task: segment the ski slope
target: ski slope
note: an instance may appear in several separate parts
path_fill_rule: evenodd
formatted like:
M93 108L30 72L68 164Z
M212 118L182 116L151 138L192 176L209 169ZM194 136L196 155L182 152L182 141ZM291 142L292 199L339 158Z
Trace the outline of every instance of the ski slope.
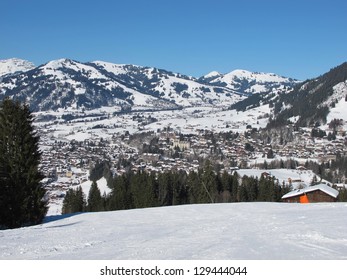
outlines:
M264 260L298 260L305 259L310 260L347 259L347 203L292 204L280 203L260 203L246 203L193 205L153 208L111 212L85 213L67 216L55 216L47 217L47 222L41 225L11 230L0 231L0 259L16 260L21 259L63 259L96 260L111 259L134 260L140 259L171 260L215 260L219 259Z

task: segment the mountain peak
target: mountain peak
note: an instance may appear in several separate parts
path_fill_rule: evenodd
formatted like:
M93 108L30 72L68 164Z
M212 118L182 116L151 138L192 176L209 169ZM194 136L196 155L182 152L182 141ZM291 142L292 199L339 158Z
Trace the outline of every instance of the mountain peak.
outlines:
M236 69L224 75L225 78L230 78L235 77L239 79L249 79L258 81L269 82L283 82L288 80L288 78L284 77L278 75L273 73L255 72L247 71L249 70Z
M216 71L213 71L203 76L204 79L205 77L205 79L217 77L222 75L222 74Z
M50 61L43 65L44 68L60 68L70 64L79 63L76 61L74 61L70 59L66 58L62 58L58 59Z
M17 58L10 58L12 59L0 60L0 76L4 76L10 74L12 74L18 72L24 72L32 69L36 67L35 66L33 63L26 60L21 59Z

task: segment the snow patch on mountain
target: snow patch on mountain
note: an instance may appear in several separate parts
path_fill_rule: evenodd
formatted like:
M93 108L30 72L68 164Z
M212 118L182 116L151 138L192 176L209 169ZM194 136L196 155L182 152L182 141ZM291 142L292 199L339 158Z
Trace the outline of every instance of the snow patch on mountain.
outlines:
M340 83L333 87L333 95L332 95L328 98L329 99L322 104L327 105L330 107L330 111L327 117L327 125L322 129L327 129L328 124L333 120L336 119L342 119L343 121L343 126L344 130L347 130L347 112L346 108L347 104L346 97L347 99L347 81ZM330 106L333 104L334 102L334 106Z
M323 102L321 106L327 106L331 107L331 105L337 101L340 101L341 99L345 99L347 95L347 81L345 81L338 84L333 87L333 94L324 102Z

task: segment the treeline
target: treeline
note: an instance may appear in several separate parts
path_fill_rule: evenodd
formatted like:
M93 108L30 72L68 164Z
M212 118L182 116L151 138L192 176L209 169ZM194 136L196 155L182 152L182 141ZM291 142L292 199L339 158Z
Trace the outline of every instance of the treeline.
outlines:
M158 174L153 173L149 174L145 172L131 173L127 173L108 180L111 191L108 195L101 195L95 182L89 192L88 199L85 198L81 189L73 190L69 190L63 202L63 214L68 213L87 211L108 211L163 206L179 205L186 204L236 202L245 202L264 201L279 202L284 194L290 191L290 187L282 183L277 182L274 178L269 176L253 177L249 177L245 176L241 178L237 173L229 174L225 172L221 174L217 174L209 163L197 172L193 172L187 173L183 171L179 172L172 171Z

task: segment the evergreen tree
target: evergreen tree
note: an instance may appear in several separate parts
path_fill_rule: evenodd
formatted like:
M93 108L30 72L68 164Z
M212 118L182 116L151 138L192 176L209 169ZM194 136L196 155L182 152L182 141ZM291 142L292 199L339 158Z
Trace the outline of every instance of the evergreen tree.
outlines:
M103 203L103 199L101 195L101 193L97 185L96 181L93 181L91 187L89 191L88 197L88 201L87 210L91 212L103 211L104 210Z
M66 194L63 202L62 213L63 214L67 214L71 213L82 212L85 210L86 206L85 197L81 187L79 187L75 190L73 189L69 189Z
M247 190L248 182L248 177L244 175L242 178L242 180L241 184L239 188L238 197L238 201L241 202L248 202L248 194Z
M239 188L240 190L239 181L239 176L237 172L233 172L235 173L232 176L232 183L231 196L231 200L232 202L236 202L239 201Z
M232 176L230 176L225 170L220 178L221 188L220 197L219 201L222 202L231 202L231 195L233 186L232 185Z
M126 175L121 175L123 176L118 176L114 178L112 186L112 190L110 195L107 199L107 210L120 210L129 209L133 207L132 204L132 198L128 185L128 176Z
M188 175L187 181L188 187L188 203L193 204L199 203L198 200L198 194L201 187L201 183L197 172L191 171Z
M145 202L146 190L145 192L144 188L146 185L147 178L147 174L138 172L132 176L131 175L130 185L130 189L133 199L135 208L144 208L146 207Z
M39 169L41 154L39 150L39 137L35 131L33 125L33 117L28 107L12 100L6 99L0 103L0 228L13 228L41 223L47 211L47 201L44 199L45 191L41 183L43 176Z
M137 172L139 173L135 174L131 177L130 186L135 208L143 208L156 206L156 196L155 198L156 186L155 177L145 172Z
M158 175L158 196L159 204L162 206L168 206L172 205L173 199L173 185L172 172L165 172Z
M188 203L188 192L187 181L187 177L186 173L181 171L173 174L173 205L179 205Z
M212 168L211 162L207 161L205 164L204 169L202 174L200 194L199 195L199 203L214 203L215 201L215 196L217 188L217 185L216 176Z
M148 194L146 198L147 202L146 202L148 206L146 207L153 207L158 206L158 184L155 173L152 173L148 176L146 184L146 189L148 190Z
M259 181L259 189L258 200L261 201L268 201L269 197L269 185L268 181L262 173L260 180Z
M343 188L343 189L339 191L338 200L340 202L347 202L347 189L345 188Z

